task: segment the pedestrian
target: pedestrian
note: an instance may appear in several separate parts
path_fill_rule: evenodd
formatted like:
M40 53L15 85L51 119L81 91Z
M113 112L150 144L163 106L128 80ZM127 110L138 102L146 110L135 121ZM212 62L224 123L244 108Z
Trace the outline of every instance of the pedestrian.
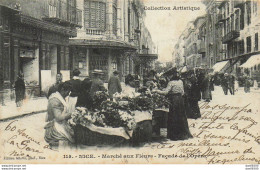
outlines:
M233 95L235 94L235 76L231 74L230 73L228 80L228 88L232 96Z
M174 69L173 71L172 69L172 74L170 82L168 84L166 89L162 91L160 90L154 90L154 93L155 92L169 96L170 104L167 123L167 138L174 141L179 140L185 140L191 138L192 138L189 128L186 114L185 113L184 102L183 98L184 92L184 88L182 80L181 81L178 75L177 70L178 69Z
M81 91L80 96L79 94L77 101L77 105L75 106L82 107L87 107L85 108L90 109L92 104L91 101L90 94L90 90L92 82L90 78L88 77L87 77L82 81L81 86Z
M113 95L116 93L121 93L122 91L121 83L120 82L119 77L119 73L118 71L114 71L112 76L109 78L108 85L108 90L109 96L111 101L113 101Z
M245 75L245 80L244 89L245 93L250 93L251 80L249 76Z
M191 85L190 86L190 92L187 98L189 104L190 110L191 110L189 116L187 113L187 118L196 119L197 119L201 117L200 109L199 108L198 101L200 100L201 96L198 83L194 73L192 70L190 70L188 76L189 81Z
M254 80L253 84L254 90L258 90L258 84L257 80Z
M56 76L56 80L55 84L52 85L49 89L47 96L48 99L49 97L52 93L54 93L58 90L58 86L62 83L63 75L60 73L59 72Z
M51 94L48 100L48 102L46 120L44 121L48 122L44 128L45 130L45 137L44 135L45 140L50 146L53 149L63 147L68 147L73 146L74 140L73 135L75 134L68 123L68 119L72 118L71 117L71 112L69 112L68 106L66 100L65 102L65 98L68 96L72 89L72 85L68 80L67 82L61 83L58 88L58 91L55 92Z
M104 84L102 80L101 79L102 74L103 76L103 71L101 70L96 69L91 73L93 74L92 85L91 83L90 94L91 98L93 98L96 92L99 91L106 91L106 87L105 89Z
M80 95L81 91L81 81L79 76L81 73L78 69L74 69L72 74L73 76L71 80L68 81L71 83L72 87L71 92L68 99L69 106L69 110L70 112L74 112L75 110L75 108L77 104L78 96Z
M188 100L189 96L190 98L191 92L191 83L189 79L188 78L188 72L185 72L181 73L181 79L183 83L184 89L184 93L183 97L185 109L185 111L187 118L193 117L191 115L193 114L191 109L190 104Z
M0 97L1 105L4 106L5 106L4 99L4 83L3 72L0 72Z
M202 82L202 100L203 98L206 102L210 102L208 101L212 100L212 96L210 86L210 77L205 69L202 73L203 77Z
M25 97L25 84L24 80L23 73L19 73L16 81L15 82L14 88L15 88L16 101L16 105L17 107L21 107L23 103L23 101Z
M221 84L222 88L225 95L229 94L228 93L228 92L229 86L228 88L229 84L229 82L228 84L229 80L228 73L225 73L223 77L222 75Z

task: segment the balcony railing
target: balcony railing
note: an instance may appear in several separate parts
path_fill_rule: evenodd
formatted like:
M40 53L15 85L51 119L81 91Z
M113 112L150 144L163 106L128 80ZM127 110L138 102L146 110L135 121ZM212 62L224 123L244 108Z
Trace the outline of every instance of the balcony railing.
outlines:
M47 15L43 17L44 20L59 24L60 25L66 26L73 25L77 27L81 27L82 25L82 11L78 9L74 6L69 5L69 4L64 2L60 0L53 0L51 4L46 1L47 4L45 6L45 15Z
M218 14L217 16L217 20L220 24L220 22L224 22L225 21L225 17L224 14Z
M103 35L104 34L104 30L96 29L92 28L94 29L88 28L86 30L86 34L91 35Z
M236 30L232 31L226 34L222 39L222 43L225 44L226 44L231 41L239 37L240 36L240 32L238 31L234 31Z
M237 8L241 8L245 2L244 0L235 0L234 3L234 7Z

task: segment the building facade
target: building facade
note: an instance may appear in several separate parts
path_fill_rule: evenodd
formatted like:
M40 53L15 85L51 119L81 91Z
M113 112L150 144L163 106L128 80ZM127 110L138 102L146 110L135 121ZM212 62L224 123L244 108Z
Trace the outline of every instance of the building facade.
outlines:
M213 68L217 72L227 72L235 74L238 76L245 74L247 74L260 82L260 76L259 72L260 66L259 36L260 28L260 5L259 1L241 0L225 0L221 1L212 0L203 2L206 6L206 16L199 22L198 18L190 23L185 31L185 51L184 55L186 58L186 65L193 67L199 66L199 62L194 60L196 52L201 55L201 63L200 65L206 68ZM197 52L193 41L198 37L197 42Z
M76 28L81 26L81 19L82 11L77 8L77 4L75 0L58 0L46 1L36 0L32 1L20 0L0 0L0 70L2 81L1 85L5 90L8 96L8 91L12 90L15 81L19 72L23 73L27 91L29 93L35 93L32 95L40 95L40 93L46 86L46 84L54 83L56 74L61 71L67 71L70 69L69 48L69 38L77 36Z
M189 23L186 30L184 32L184 56L185 66L190 69L192 68L199 67L205 65L205 55L206 51L205 46L206 42L205 38L206 38L204 34L205 34L205 16L198 16L194 21Z
M250 75L253 78L260 80L259 70L260 62L252 65L251 67L247 67L244 69L242 65L250 58L254 56L259 55L259 38L260 26L259 28L260 20L260 10L259 1L242 1L228 0L230 1L215 2L216 14L217 17L215 25L216 25L216 43L214 47L215 51L217 52L214 57L217 63L225 61L228 61L228 67L222 71L231 72L238 76L245 73Z
M70 58L72 58L71 67L73 69L80 69L82 78L89 76L91 77L93 69L98 69L104 71L103 80L106 82L115 69L119 71L121 80L128 74L140 73L141 68L135 66L139 61L139 54L141 54L143 46L147 47L152 41L146 42L149 36L144 39L142 35L146 33L143 19L145 15L142 2L138 0L76 0L83 12L82 18L83 24L82 28L77 30L77 37L70 39Z

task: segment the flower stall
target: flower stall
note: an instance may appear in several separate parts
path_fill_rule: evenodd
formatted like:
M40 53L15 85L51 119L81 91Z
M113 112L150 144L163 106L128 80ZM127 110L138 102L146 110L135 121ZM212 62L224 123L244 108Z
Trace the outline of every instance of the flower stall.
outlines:
M75 112L73 113L69 122L74 129L75 133L75 140L77 144L90 145L90 146L105 145L117 145L115 146L126 145L137 146L142 143L150 141L152 137L152 128L153 110L160 108L167 107L168 103L164 97L157 94L145 93L133 93L129 94L125 93L115 94L114 96L114 100L110 101L107 93L98 91L93 98L93 107L89 110L85 108L81 107L77 107Z

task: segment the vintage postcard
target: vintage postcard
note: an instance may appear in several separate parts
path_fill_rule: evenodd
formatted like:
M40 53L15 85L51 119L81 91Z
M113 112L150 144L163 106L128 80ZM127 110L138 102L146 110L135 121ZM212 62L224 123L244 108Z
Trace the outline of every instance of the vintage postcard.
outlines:
M260 164L260 159L260 5L260 0L82 0L0 0L0 164L208 164Z

